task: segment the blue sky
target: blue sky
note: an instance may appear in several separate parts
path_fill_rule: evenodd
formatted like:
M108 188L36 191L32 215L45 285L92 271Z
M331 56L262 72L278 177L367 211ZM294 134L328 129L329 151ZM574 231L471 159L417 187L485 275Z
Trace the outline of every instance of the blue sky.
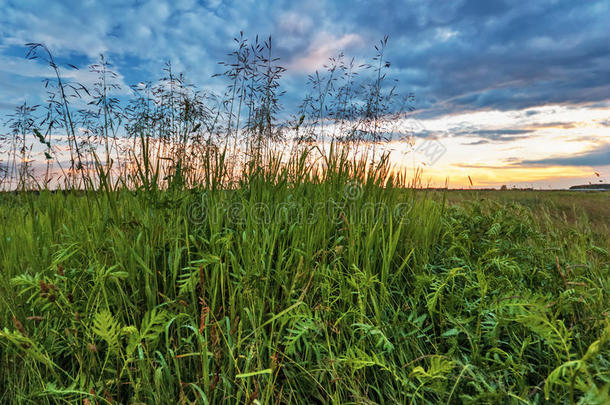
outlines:
M385 35L391 37L386 55L392 63L391 74L399 79L402 93L412 92L417 96L416 106L423 131L419 137L431 136L443 143L449 152L435 165L426 169L433 181L453 173L455 185L463 184L468 174L482 186L502 184L563 186L588 180L595 170L610 178L610 0L577 2L556 0L524 1L317 1L299 2L277 1L242 1L236 2L185 0L169 1L0 1L0 116L8 113L24 99L36 103L44 92L39 81L49 73L40 63L24 60L26 42L44 42L60 60L84 67L103 53L113 64L123 85L158 78L165 61L171 60L176 70L182 71L199 86L214 88L222 83L210 77L222 69L217 63L233 47L233 38L242 30L248 37L273 35L278 56L288 69L284 86L287 93L284 102L289 109L303 94L306 77L339 51L358 57L372 54L372 46ZM90 80L85 70L68 73L81 82ZM417 164L409 157L402 157L405 165Z

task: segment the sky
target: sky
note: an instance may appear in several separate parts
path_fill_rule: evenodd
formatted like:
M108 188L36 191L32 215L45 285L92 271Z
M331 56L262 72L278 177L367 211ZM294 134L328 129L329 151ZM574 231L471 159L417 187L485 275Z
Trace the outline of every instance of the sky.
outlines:
M182 71L199 87L215 89L220 83L210 76L223 70L218 64L233 47L233 39L242 30L247 37L272 35L277 53L287 70L283 87L288 92L283 101L288 108L304 95L307 75L321 69L328 58L342 51L357 58L372 54L373 46L385 35L390 36L385 56L391 63L390 74L399 79L399 91L416 95L415 112L411 117L416 150L401 151L401 144L392 160L409 171L423 166L425 181L432 185L443 185L447 179L451 187L497 187L504 184L510 187L558 188L610 180L610 0L576 2L572 0L502 1L493 0L417 1L317 1L297 2L264 0L220 1L183 0L60 1L0 0L0 120L25 100L35 104L45 95L40 81L51 73L42 64L25 59L26 42L41 42L47 45L60 61L73 63L83 69L64 73L86 84L93 80L85 68L103 53L113 64L125 93L131 83L158 78L165 61L171 60L176 71Z

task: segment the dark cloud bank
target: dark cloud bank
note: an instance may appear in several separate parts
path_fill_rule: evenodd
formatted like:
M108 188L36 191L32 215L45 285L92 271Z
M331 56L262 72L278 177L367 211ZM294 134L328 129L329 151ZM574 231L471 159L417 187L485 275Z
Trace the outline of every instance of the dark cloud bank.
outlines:
M400 78L403 91L414 91L419 98L419 108L431 115L486 109L519 109L551 103L580 103L607 100L610 96L610 0L576 2L568 0L524 2L491 0L433 1L361 1L313 2L297 5L293 2L268 0L254 3L185 1L171 2L110 2L98 5L56 2L53 7L36 6L35 2L1 1L4 17L0 17L1 46L15 45L21 40L42 40L55 37L56 48L66 55L73 33L66 25L66 17L71 15L75 25L83 27L82 42L90 48L80 49L75 45L74 53L105 50L121 63L122 74L128 77L146 67L128 65L131 58L162 60L170 56L196 74L213 72L215 61L223 57L231 43L231 38L241 30L253 35L270 33L280 39L279 55L287 62L305 53L321 32L338 39L354 33L362 38L362 42L346 44L348 53L364 54L363 45L372 45L385 34L391 35L387 56L393 63L393 74ZM199 70L193 67L198 62L205 66ZM208 78L194 78L205 83ZM46 24L32 24L44 20Z

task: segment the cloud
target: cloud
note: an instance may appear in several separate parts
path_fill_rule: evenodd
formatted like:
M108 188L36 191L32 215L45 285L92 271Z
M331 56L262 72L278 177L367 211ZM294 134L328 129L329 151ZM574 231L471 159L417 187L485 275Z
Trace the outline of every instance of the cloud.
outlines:
M45 61L38 60L29 60L22 58L11 56L0 55L0 74L19 76L23 78L54 78L54 72ZM86 67L77 70L67 66L59 64L62 77L64 79L80 83L90 88L98 79L97 73L92 72ZM117 94L127 94L128 85L125 81L123 75L111 66L110 69L114 71L118 75L113 81L120 85L124 91Z
M578 3L568 0L521 2L459 0L448 2L409 0L398 2L335 1L312 0L306 3L297 3L286 0L237 1L157 0L79 2L57 0L50 4L42 0L19 2L0 0L0 57L22 57L22 44L31 41L45 42L62 61L80 60L78 66L85 66L103 52L113 61L127 83L158 78L164 61L172 60L176 71L184 71L193 82L203 87L214 86L218 81L209 77L221 70L215 62L225 58L233 45L233 39L242 29L248 37L273 35L278 55L288 68L285 85L291 91L284 101L293 106L306 91L302 76L322 66L327 59L342 50L357 57L372 54L375 41L387 34L391 37L384 57L393 63L389 74L400 79L398 90L402 93L415 92L422 117L444 116L461 112L500 110L504 111L529 109L533 116L539 107L550 104L571 105L596 102L605 104L610 98L610 46L607 22L610 18L610 1L601 0ZM19 94L4 92L15 76L0 75L0 103L12 102ZM33 67L20 64L14 68L26 72Z
M556 128L565 129L570 129L577 128L579 124L576 122L549 122L545 123L539 123L533 124L528 127L532 128L539 129Z
M593 167L610 165L610 143L606 143L597 148L589 150L585 152L573 155L565 155L533 160L524 160L520 162L521 165L542 166L578 166Z
M356 34L348 34L338 37L326 32L321 32L314 38L306 50L304 55L296 55L288 64L288 68L294 72L301 72L310 73L322 68L324 64L328 62L329 58L335 56L340 52L350 50L350 48L363 46L364 42L362 38Z
M0 110L11 110L15 108L15 104L6 102L0 102Z
M478 141L482 143L486 143L490 141L501 142L511 142L520 139L528 138L534 135L534 131L526 129L472 129L468 130L455 131L455 136L471 137L484 138L484 142ZM479 143L472 143L469 145L477 144Z
M519 109L552 103L565 104L608 99L610 87L607 79L610 75L610 44L607 40L607 28L602 28L610 16L608 2L591 2L582 8L561 0L553 3L539 2L479 11L467 4L448 14L448 21L442 25L431 22L418 28L419 32L408 32L413 37L399 46L428 42L429 46L418 50L416 46L404 47L405 52L389 52L388 55L397 55L394 65L416 67L428 73L429 82L421 84L417 92L422 98L423 107L436 109L436 115L449 112L488 109ZM428 40L439 27L460 33L446 42Z
M461 144L469 146L481 145L490 143L490 141L488 140L477 140L479 141L475 141L463 143Z

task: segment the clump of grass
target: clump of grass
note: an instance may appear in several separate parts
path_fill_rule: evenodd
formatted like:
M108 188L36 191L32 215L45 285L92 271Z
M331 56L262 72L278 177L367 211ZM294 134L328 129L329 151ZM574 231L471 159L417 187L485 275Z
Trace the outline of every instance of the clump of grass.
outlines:
M368 155L372 163L382 159L388 151L387 141L408 141L409 133L402 128L405 115L412 111L413 95L401 96L397 90L396 81L389 76L390 62L385 59L387 36L375 46L375 53L370 62L357 65L341 54L331 59L323 72L317 72L309 78L307 96L294 114L283 109L281 79L286 70L274 53L272 38L250 41L241 34L235 40L235 50L220 64L225 70L215 75L227 83L226 91L220 94L198 89L181 73L176 73L168 61L159 80L131 85L132 98L121 101L118 94L121 89L111 63L102 55L89 69L98 78L90 88L66 79L60 66L44 44L28 43L28 59L41 60L49 66L52 77L44 81L47 98L42 106L21 105L8 121L14 133L2 141L10 158L0 185L3 189L115 189L119 187L153 189L206 186L234 187L246 173L266 169L281 160L285 163L293 153L296 159L306 155L308 165L323 160L331 145L341 144L351 155ZM46 167L43 174L40 169L41 162ZM67 69L78 69L73 65L66 65Z

